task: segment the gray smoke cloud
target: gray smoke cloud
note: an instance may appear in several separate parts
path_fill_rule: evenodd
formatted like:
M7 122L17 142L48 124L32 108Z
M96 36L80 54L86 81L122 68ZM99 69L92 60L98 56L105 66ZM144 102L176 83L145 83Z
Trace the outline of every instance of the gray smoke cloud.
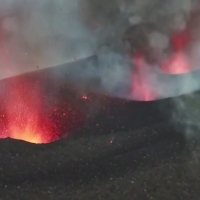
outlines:
M182 30L188 26L193 28L197 36L199 31L198 23L196 24L197 19L191 15L196 10L198 10L198 1L185 0L165 1L161 0L149 1L118 0L119 12L118 16L113 19L112 23L104 22L106 14L101 18L103 10L99 13L100 22L106 26L99 33L97 54L99 55L99 64L98 69L93 69L90 64L86 72L80 72L91 78L92 76L97 77L101 80L101 85L103 88L103 92L115 96L132 100L149 100L166 98L176 96L198 90L200 87L199 72L176 76L164 74L159 65L144 62L143 67L136 72L133 72L134 65L131 69L129 62L124 54L129 51L127 46L121 43L121 39L127 28L134 24L151 23L156 25L160 29L150 30L144 33L149 40L152 47L159 50L155 52L157 57L163 58L163 50L169 46L171 36L178 31ZM191 71L199 68L199 57L200 53L199 48L199 38L195 38L189 50L184 52L178 52L173 56L184 59L178 62L174 62L172 67L177 69L189 59L189 67ZM141 32L138 35L131 31L131 36L135 42L141 40L140 36Z
M5 0L7 1L0 0L0 35L1 39L0 46L0 64L1 68L0 77L1 79L9 76L12 76L26 72L53 66L56 65L75 60L75 58L86 57L94 53L95 38L92 36L90 31L84 25L81 20L79 5L81 1L60 0L56 1L50 0L46 0L42 1L36 0L25 1L21 0Z
M139 69L137 73L133 73L135 67L131 65L127 54L130 50L130 45L122 41L124 32L133 24L138 24L147 22L155 24L161 31L156 30L145 33L153 47L159 49L156 53L157 57L162 57L162 50L166 48L169 44L169 39L174 32L181 30L185 27L190 17L191 12L196 6L198 1L190 0L155 0L151 1L147 0L113 0L108 2L104 0L56 0L45 0L41 1L37 0L31 0L27 1L19 0L0 0L0 67L0 79L35 70L58 65L95 54L98 54L98 67L92 63L88 63L86 68L68 69L74 72L69 75L74 84L79 84L78 78L84 80L92 85L94 79L99 81L100 89L94 87L93 90L122 98L133 100L144 100L143 90L147 90L147 86L151 88L150 93L153 93L153 99L165 98L179 95L199 89L200 85L197 73L177 77L164 74L158 67L145 62L143 69ZM189 54L192 61L192 66L195 70L199 65L199 51L198 39L196 39L193 46L190 50ZM138 76L142 85L138 85ZM134 37L135 42L141 38Z

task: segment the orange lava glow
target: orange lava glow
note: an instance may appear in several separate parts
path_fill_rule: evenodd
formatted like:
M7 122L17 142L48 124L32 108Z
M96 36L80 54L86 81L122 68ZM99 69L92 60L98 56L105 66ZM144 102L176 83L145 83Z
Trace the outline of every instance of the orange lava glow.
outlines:
M49 80L44 82L44 77L41 78L42 82L37 79L29 77L23 76L27 78L20 78L16 77L10 78L6 81L2 81L0 85L0 126L0 138L11 138L25 141L38 144L43 143L50 143L67 136L73 131L77 129L81 126L84 121L85 112L82 112L76 103L75 99L72 99L73 103L69 103L65 97L61 96L60 97L59 88L49 89L52 88L51 83L54 84ZM71 95L70 98L74 98Z
M42 97L40 89L36 83L30 87L27 87L27 83L21 81L19 82L12 82L7 89L11 89L7 93L5 105L6 107L6 112L8 123L7 132L6 136L14 139L23 140L32 143L48 143L52 141L50 140L54 140L57 138L51 138L52 132L51 134L50 125L51 125L47 114L42 120L42 116L44 111L44 98Z
M37 144L44 143L47 141L43 140L42 135L45 135L40 131L38 131L34 124L28 123L30 124L28 124L24 127L23 128L19 128L17 124L11 125L10 130L10 137L14 139L23 140L28 142Z

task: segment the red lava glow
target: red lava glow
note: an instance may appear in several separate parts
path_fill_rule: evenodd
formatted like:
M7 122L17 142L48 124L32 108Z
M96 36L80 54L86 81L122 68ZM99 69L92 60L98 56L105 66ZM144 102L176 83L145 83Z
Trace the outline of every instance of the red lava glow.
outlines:
M162 68L165 73L170 74L181 74L190 73L192 70L190 66L189 61L185 54L184 53L180 51L181 52L178 52L174 53L174 54L169 61L168 61L164 63Z
M185 49L190 45L191 41L191 37L192 37L189 31L185 30L184 30L180 32L179 32L173 36L172 41L173 49L176 51L180 51Z
M156 99L156 96L152 90L152 86L148 83L148 78L147 78L149 74L148 75L148 70L145 65L144 62L143 56L140 54L139 54L135 56L134 61L135 59L136 70L133 74L132 92L132 96L138 99L138 100L145 101L152 101Z
M40 117L39 119L41 109L43 107L41 99L41 95L38 88L28 88L31 90L27 91L26 92L26 88L23 87L23 83L17 83L17 85L13 84L10 92L7 98L8 98L6 102L6 108L8 120L8 128L7 132L8 134L7 136L14 139L24 140L28 142L35 143L47 143L51 141L49 137L50 133L49 132L50 130L45 129L45 122L47 125L47 119L45 118L41 121Z
M183 74L191 72L193 70L189 62L189 60L187 56L185 51L189 46L191 43L191 39L192 37L190 31L184 30L180 32L174 35L174 36L172 39L172 45L174 53L173 54L170 59L163 63L162 68L162 69L165 73L172 74Z
M191 66L190 63L189 57L186 56L186 50L191 44L192 36L191 31L184 30L174 35L172 39L172 43L173 53L168 59L163 61L160 66L163 72L169 74L182 74L189 73L194 70ZM133 73L132 95L132 97L137 99L141 101L151 101L156 100L157 96L153 90L153 87L149 79L148 80L149 74L149 70L153 70L151 69L152 68L147 66L144 61L145 61L144 57L142 53L136 53L138 54L134 56L134 63L136 67L136 69Z
M48 104L49 99L44 96L44 92L39 83L40 82L34 81L35 82L21 80L10 82L4 89L5 93L1 96L1 100L5 99L3 108L1 112L6 114L1 114L1 138L11 138L15 139L22 140L32 143L49 143L57 140L63 136L60 135L60 131L63 126L68 126L67 131L75 125L74 121L76 121L76 116L72 113L72 109L62 109Z

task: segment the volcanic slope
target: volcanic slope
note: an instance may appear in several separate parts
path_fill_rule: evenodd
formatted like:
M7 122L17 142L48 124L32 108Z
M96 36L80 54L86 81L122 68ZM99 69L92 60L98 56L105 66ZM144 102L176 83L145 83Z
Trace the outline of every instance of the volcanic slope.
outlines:
M85 135L83 133L86 129L74 136L46 145L35 145L23 142L6 139L0 141L1 157L0 168L2 172L0 176L0 199L50 199L55 200L74 199L133 199L166 199L198 199L200 195L198 191L199 185L199 170L198 145L194 150L190 151L186 143L184 135L173 127L168 118L158 121L145 126L146 120L144 120L143 128L139 128L121 131L109 132L102 134L92 132Z

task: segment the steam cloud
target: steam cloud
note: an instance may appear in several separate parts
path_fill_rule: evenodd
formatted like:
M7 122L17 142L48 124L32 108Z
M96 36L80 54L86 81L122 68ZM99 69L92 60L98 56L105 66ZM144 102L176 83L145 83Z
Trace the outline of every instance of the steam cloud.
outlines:
M135 100L143 100L142 94L138 94L138 90L145 90L147 84L151 87L151 93L156 95L156 99L180 95L200 88L199 77L197 74L193 75L186 75L177 77L163 74L156 66L150 66L146 62L144 70L139 71L139 75L146 86L139 88L135 86L137 77L132 76L134 67L130 67L130 62L126 55L130 47L122 41L124 31L133 24L145 22L151 22L161 28L164 35L157 31L149 33L148 37L152 45L162 51L169 44L169 39L173 33L182 29L186 26L192 10L197 7L197 1L187 0L156 0L152 1L146 0L114 0L110 1L98 0L42 0L32 0L28 1L18 0L9 0L5 1L1 0L0 3L0 40L0 79L43 68L57 65L94 54L98 54L98 65L97 67L90 63L83 69L76 69L69 75L76 85L78 78L89 81L96 79L100 80L100 91L117 97ZM195 44L190 53L194 61L192 64L194 68L198 68L199 46L196 40Z

